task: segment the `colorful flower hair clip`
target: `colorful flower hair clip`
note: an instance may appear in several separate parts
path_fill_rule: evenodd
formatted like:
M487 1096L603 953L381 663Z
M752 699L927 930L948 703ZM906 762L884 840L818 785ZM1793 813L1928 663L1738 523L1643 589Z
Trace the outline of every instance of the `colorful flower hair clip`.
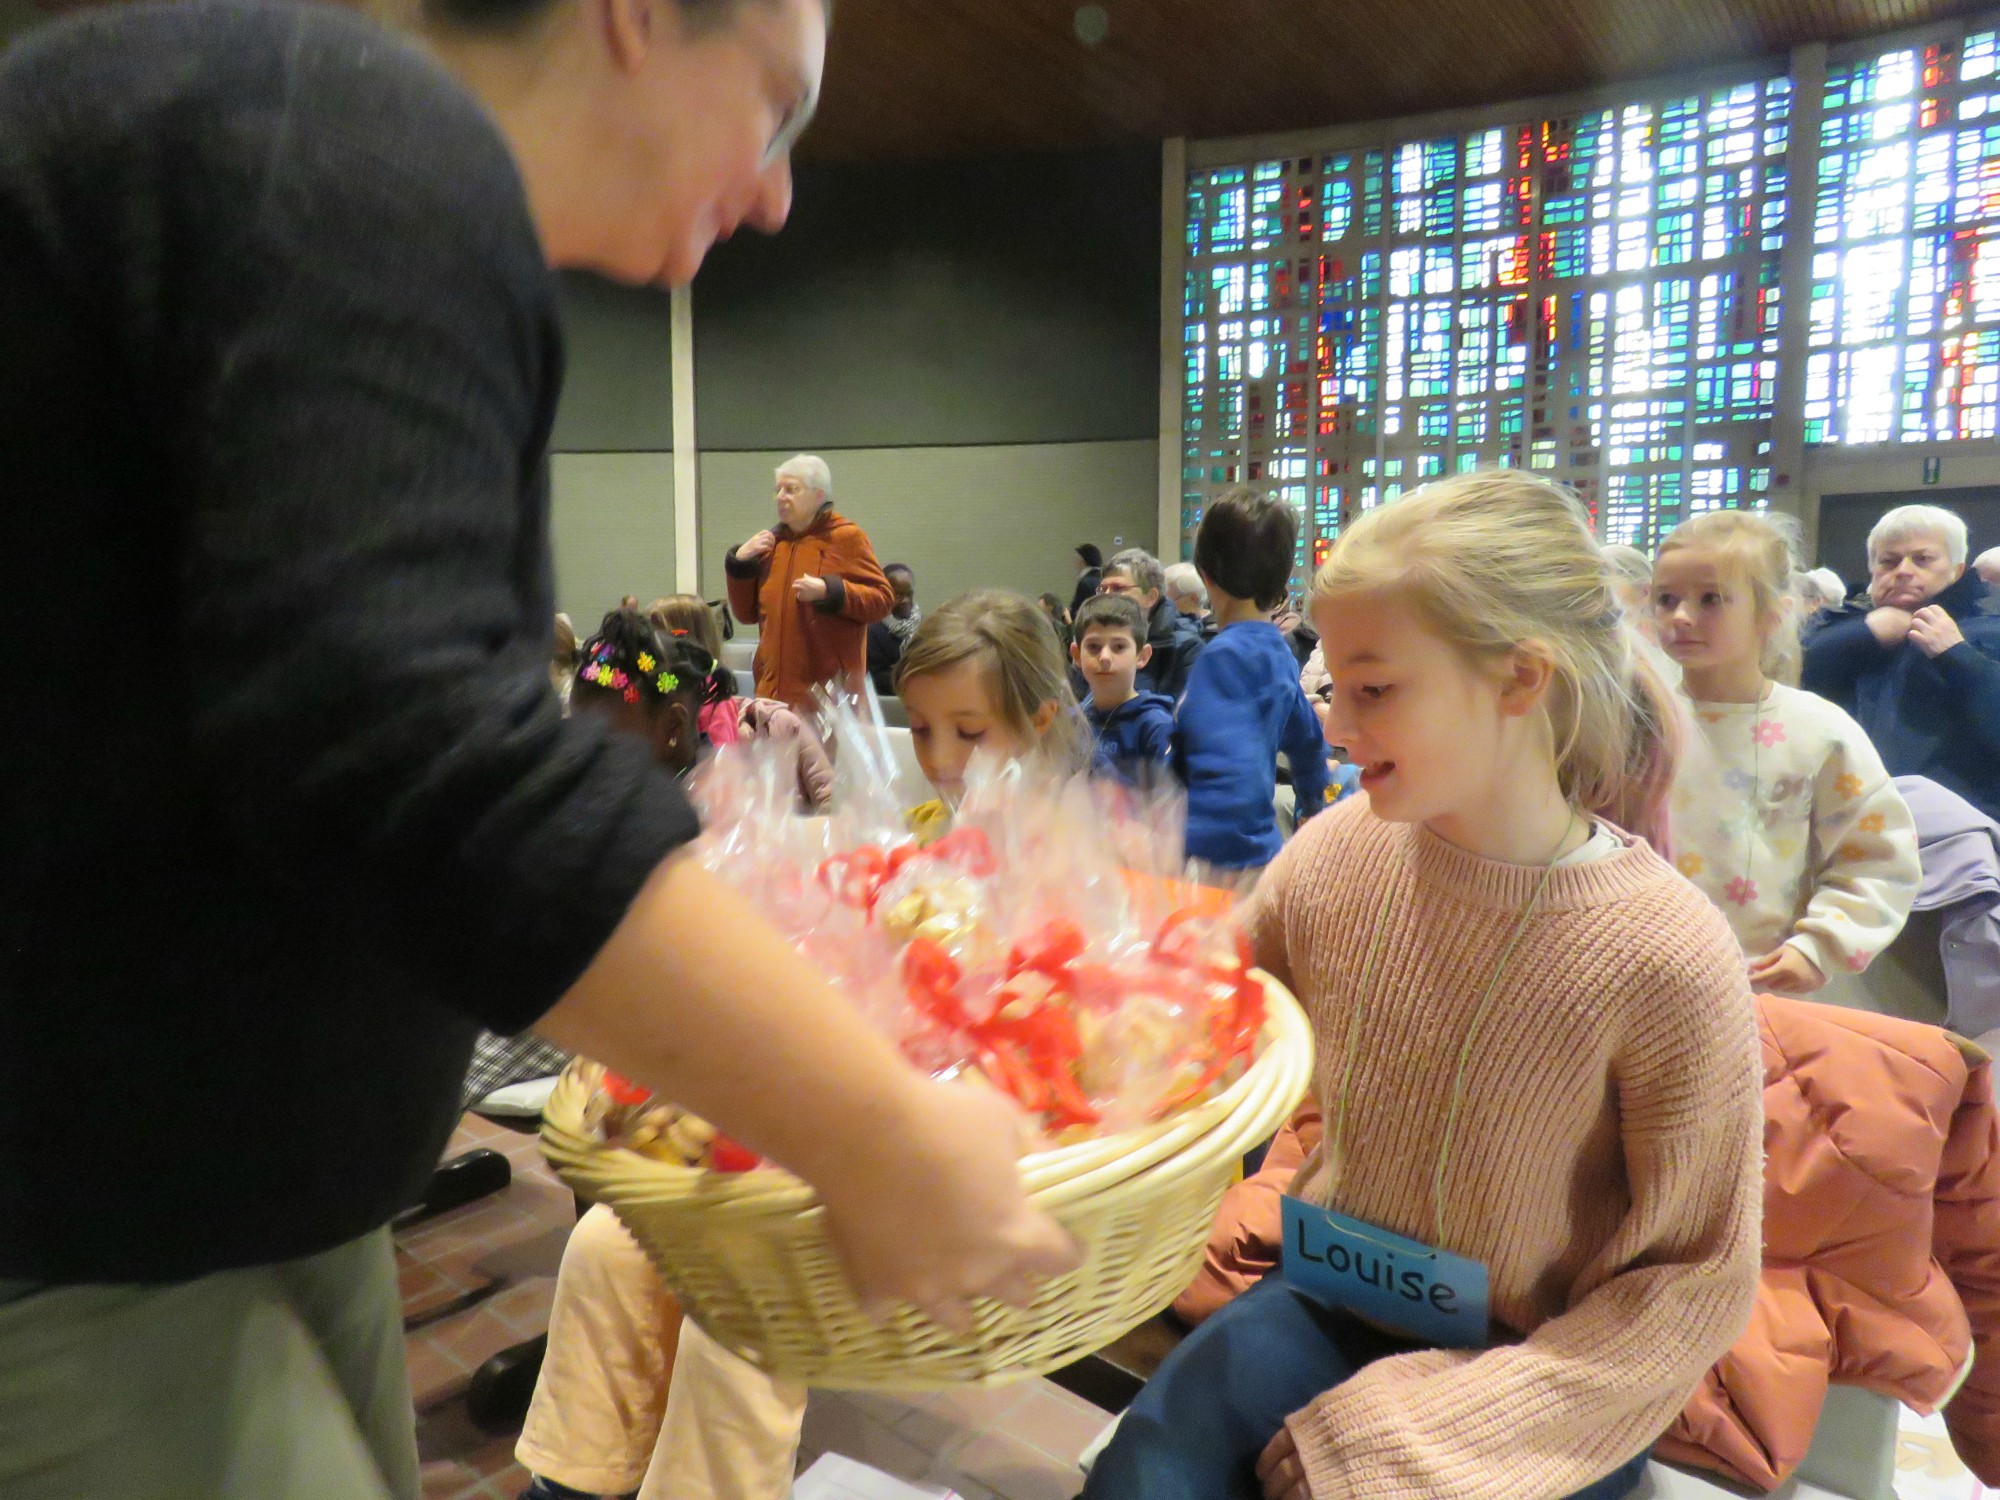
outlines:
M636 659L636 663L641 673L651 673L657 665L655 658L649 653L641 652Z
M680 685L678 677L671 672L662 672L657 679L658 690L662 696L670 695L678 689Z
M629 686L624 689L623 698L629 704L637 704L640 700L638 689L634 686Z

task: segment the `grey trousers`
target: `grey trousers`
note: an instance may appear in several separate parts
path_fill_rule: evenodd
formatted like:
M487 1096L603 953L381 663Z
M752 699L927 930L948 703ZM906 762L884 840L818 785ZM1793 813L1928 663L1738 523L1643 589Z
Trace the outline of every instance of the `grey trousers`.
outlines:
M0 1282L0 1500L418 1500L418 1466L393 1253L386 1228L320 1255L163 1286L98 1285L46 1287Z

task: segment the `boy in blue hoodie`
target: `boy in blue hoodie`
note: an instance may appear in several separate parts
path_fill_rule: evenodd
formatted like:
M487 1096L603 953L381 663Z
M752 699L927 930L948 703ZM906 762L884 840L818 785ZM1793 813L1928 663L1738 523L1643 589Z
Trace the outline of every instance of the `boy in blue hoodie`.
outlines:
M1120 594L1100 594L1085 601L1074 619L1071 655L1090 692L1084 710L1096 737L1092 774L1116 779L1132 787L1149 787L1166 773L1174 725L1174 705L1164 694L1138 691L1135 678L1151 657L1145 613L1134 599Z
M1284 751L1290 763L1300 824L1327 804L1329 777L1323 732L1301 688L1297 658L1269 615L1285 598L1292 577L1298 522L1292 506L1238 486L1211 503L1197 535L1193 561L1208 589L1218 631L1195 662L1177 712L1173 765L1188 789L1187 855L1220 871L1249 872L1270 863L1283 844L1274 805L1277 755Z

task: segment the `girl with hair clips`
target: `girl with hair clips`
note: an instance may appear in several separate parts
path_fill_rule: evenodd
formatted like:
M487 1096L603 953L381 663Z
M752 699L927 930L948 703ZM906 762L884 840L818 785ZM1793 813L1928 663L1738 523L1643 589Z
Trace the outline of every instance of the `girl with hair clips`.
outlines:
M1626 1496L1639 1482L1649 1448L1748 1320L1760 1265L1761 1068L1749 994L1734 941L1718 913L1654 851L1674 761L1672 697L1639 656L1580 503L1539 477L1504 471L1453 476L1370 513L1342 534L1316 580L1311 601L1334 683L1328 734L1360 767L1363 792L1315 817L1279 855L1254 894L1245 919L1259 962L1298 993L1316 1029L1325 1135L1286 1202L1284 1265L1197 1328L1140 1394L1089 1478L1086 1500L1416 1500Z
M831 800L834 780L831 760L814 729L787 705L771 699L738 697L734 674L719 662L720 634L712 607L693 595L672 595L653 602L647 616L668 639L680 639L703 650L714 662L704 681L704 692L697 723L703 740L715 749L747 740L767 739L793 745L796 757L800 804L808 809L823 809Z

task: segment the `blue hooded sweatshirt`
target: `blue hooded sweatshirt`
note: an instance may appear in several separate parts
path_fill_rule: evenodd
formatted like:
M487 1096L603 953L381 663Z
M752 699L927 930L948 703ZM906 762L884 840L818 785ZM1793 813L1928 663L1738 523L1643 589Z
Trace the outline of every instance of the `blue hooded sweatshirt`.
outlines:
M1283 847L1274 804L1277 756L1281 750L1290 758L1300 824L1327 805L1329 780L1323 730L1301 687L1298 661L1281 632L1270 623L1254 619L1224 627L1195 660L1177 715L1174 764L1188 791L1187 855L1221 868L1244 869L1268 864Z
M1160 693L1141 692L1109 713L1101 713L1087 696L1082 707L1095 734L1092 774L1118 780L1129 786L1143 789L1166 776L1174 727L1174 701Z

